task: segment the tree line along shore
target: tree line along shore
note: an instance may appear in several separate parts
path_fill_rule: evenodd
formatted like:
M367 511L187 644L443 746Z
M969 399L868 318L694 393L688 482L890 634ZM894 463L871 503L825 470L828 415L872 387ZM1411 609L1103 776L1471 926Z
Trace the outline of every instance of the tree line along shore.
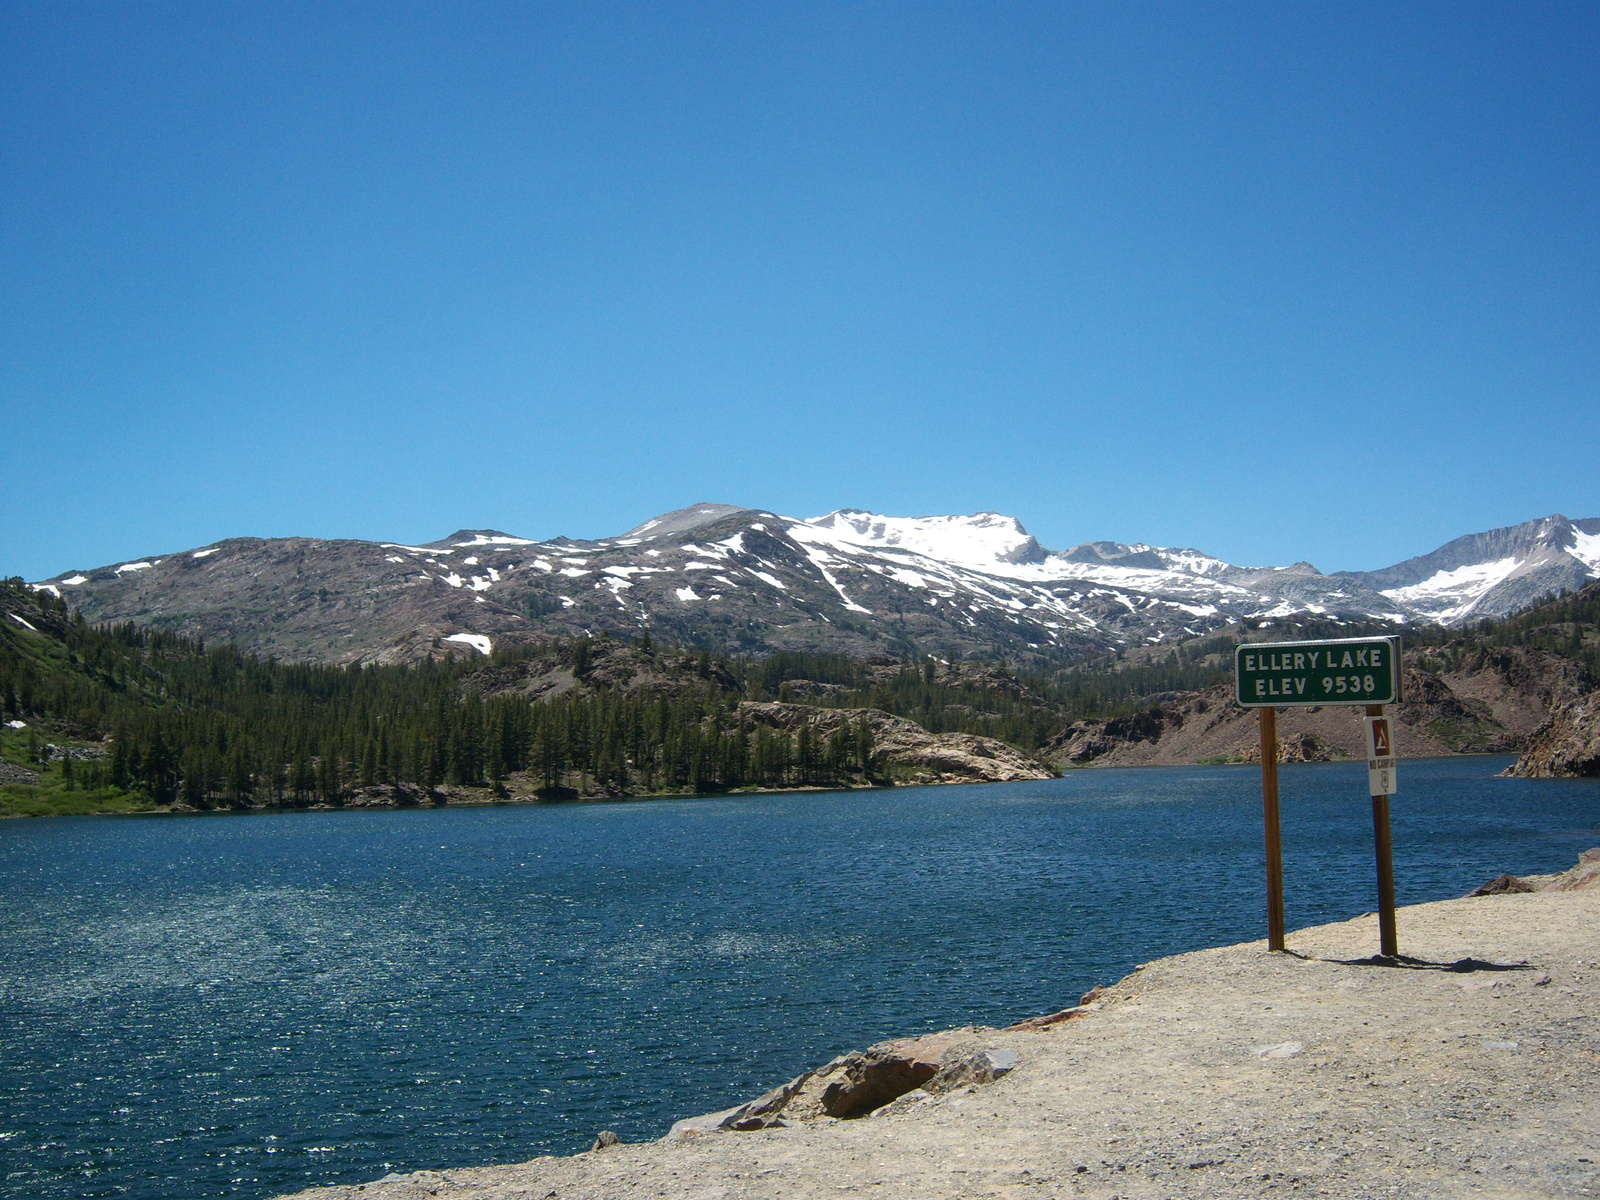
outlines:
M1169 647L1138 647L1022 676L1003 663L775 654L756 659L609 636L563 638L481 654L464 649L408 665L338 666L280 662L130 623L93 627L63 600L10 579L0 589L0 815L617 796L1024 777L1022 760L1046 773L1081 762L1086 738L1137 741L1165 710L1224 681L1239 636L1351 636L1362 628L1314 620L1259 630L1228 631ZM1407 630L1408 653L1443 670L1469 656L1516 653L1523 673L1561 675L1566 694L1588 694L1600 669L1599 584L1467 630ZM971 773L971 763L998 753L1010 774Z

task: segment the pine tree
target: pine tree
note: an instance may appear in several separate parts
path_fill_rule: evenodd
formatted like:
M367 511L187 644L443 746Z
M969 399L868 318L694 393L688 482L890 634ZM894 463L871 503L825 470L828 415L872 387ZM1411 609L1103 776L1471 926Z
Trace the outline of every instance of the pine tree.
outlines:
M316 780L305 752L301 750L297 756L291 773L289 786L293 800L298 805L303 806L307 804L316 786Z
M182 764L182 778L181 791L183 802L191 808L205 808L205 783L199 754L191 749L184 756Z
M227 771L227 793L229 803L236 807L243 807L249 804L254 791L253 772L251 761L243 741L236 741L230 753Z
M865 775L871 776L874 754L874 737L872 726L864 715L858 723L855 738L855 765Z

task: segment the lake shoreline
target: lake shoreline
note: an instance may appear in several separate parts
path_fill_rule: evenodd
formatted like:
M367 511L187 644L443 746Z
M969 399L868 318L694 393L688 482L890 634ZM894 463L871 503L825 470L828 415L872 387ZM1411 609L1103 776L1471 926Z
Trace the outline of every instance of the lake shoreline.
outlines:
M1016 782L1009 780L954 780L894 781L866 784L804 785L784 788L747 786L723 791L675 791L604 794L582 794L573 789L560 789L571 794L549 796L525 793L496 797L490 789L446 785L433 793L440 799L407 801L357 801L336 805L323 802L305 805L283 804L197 808L180 804L142 808L114 808L85 812L0 812L0 820L41 817L120 816L124 817L262 815L306 812L375 811L421 811L454 808L539 807L770 795L885 792L912 787L978 786ZM1201 768L1247 767L1259 770L1257 764L1231 761L1170 764L1087 763L1065 765L1058 777L1136 771L1174 771ZM1442 755L1400 759L1402 764L1482 758L1517 758L1509 752L1494 751ZM1336 759L1319 762L1292 762L1280 764L1280 771L1302 766L1338 766L1364 760Z
M963 1031L968 1042L1016 1056L1017 1067L997 1080L890 1105L868 1119L807 1121L757 1132L718 1132L499 1166L428 1171L296 1193L298 1200L410 1200L423 1195L478 1200L551 1195L564 1200L631 1200L664 1194L745 1198L867 1192L877 1196L938 1198L986 1194L1183 1197L1280 1195L1286 1187L1321 1195L1369 1195L1404 1187L1410 1195L1578 1196L1600 1187L1600 1136L1586 1103L1598 1057L1585 1032L1600 997L1600 973L1589 965L1600 890L1503 894L1407 906L1399 911L1402 962L1378 961L1375 916L1293 931L1287 954L1271 954L1256 940L1146 962L1070 1017L1041 1025Z

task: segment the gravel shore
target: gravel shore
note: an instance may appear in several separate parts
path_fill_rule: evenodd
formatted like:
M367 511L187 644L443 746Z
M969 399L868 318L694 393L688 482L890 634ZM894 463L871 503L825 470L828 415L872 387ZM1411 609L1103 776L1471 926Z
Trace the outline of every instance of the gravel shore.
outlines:
M1040 1030L982 1031L982 1045L1016 1052L1021 1065L993 1083L891 1107L872 1116L605 1149L507 1166L450 1169L300 1193L301 1200L643 1200L646 1196L712 1200L858 1195L872 1198L1077 1197L1129 1200L1180 1197L1571 1197L1600 1195L1600 890L1501 894L1400 909L1401 966L1364 962L1379 945L1375 916L1293 932L1287 954L1269 954L1263 941L1205 950L1149 963L1101 995L1092 1011Z

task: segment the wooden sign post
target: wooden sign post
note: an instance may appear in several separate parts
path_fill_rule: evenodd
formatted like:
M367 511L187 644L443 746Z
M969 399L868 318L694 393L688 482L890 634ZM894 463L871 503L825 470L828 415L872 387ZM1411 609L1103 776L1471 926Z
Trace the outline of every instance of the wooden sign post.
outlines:
M1389 813L1389 796L1396 790L1393 730L1384 705L1370 705L1365 708L1365 730L1369 772L1369 791L1372 801L1379 900L1380 953L1388 957L1398 957L1398 951Z
M1269 951L1285 950L1285 918L1280 828L1276 720L1276 708L1263 707L1258 710L1260 734L1267 887L1268 933Z
M1398 957L1388 797L1397 789L1393 729L1384 705L1400 701L1400 641L1398 637L1290 643L1242 644L1236 647L1236 700L1241 706L1257 708L1260 732L1269 951L1285 950L1285 923L1278 778L1277 707L1360 706L1364 708L1378 881L1381 954Z

